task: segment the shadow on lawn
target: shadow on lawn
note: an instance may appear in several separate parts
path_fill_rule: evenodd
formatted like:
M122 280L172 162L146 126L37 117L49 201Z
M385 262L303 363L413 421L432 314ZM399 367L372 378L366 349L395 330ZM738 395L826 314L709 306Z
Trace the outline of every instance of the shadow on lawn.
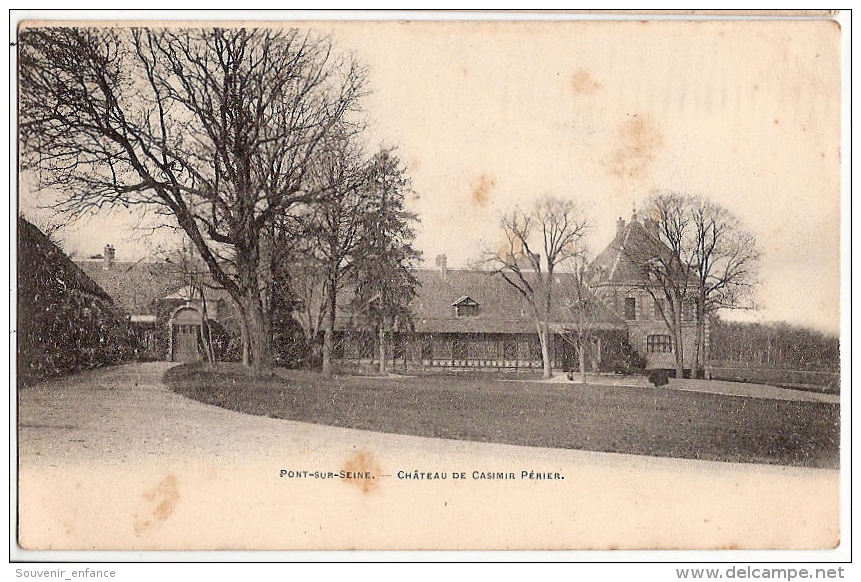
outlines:
M225 364L213 370L199 365L183 365L168 370L163 380L173 391L198 401L249 414L351 428L428 437L720 461L764 463L837 469L839 461L839 405L824 403L772 400L652 388L635 388L591 385L506 382L490 377L426 376L403 378L322 377L313 372L285 371L263 378L247 376L240 366Z

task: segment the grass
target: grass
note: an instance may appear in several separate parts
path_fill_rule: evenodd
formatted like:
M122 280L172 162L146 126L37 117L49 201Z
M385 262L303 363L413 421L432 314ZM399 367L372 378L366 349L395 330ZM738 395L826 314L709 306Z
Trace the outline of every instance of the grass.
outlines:
M840 394L840 372L811 371L800 370L765 368L758 368L754 366L742 366L730 367L712 366L710 370L714 379L740 382L759 383L788 388L832 394Z
M251 378L239 366L221 365L213 371L198 365L185 365L169 369L164 380L174 391L193 399L244 413L358 429L441 438L709 460L836 468L839 461L839 406L826 403L770 400L662 389L503 381L497 378L476 376L428 376L405 378L344 377L325 379L313 372L283 371L266 378Z

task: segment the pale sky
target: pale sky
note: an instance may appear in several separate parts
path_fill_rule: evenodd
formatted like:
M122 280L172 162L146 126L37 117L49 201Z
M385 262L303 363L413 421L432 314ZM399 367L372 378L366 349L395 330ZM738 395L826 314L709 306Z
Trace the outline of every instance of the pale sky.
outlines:
M589 247L597 253L612 239L616 217L630 218L632 207L658 188L708 196L733 212L757 235L763 252L757 314L744 314L744 319L785 320L836 333L839 329L840 211L840 30L832 22L591 22L474 23L324 23L341 48L352 50L368 68L372 91L364 103L371 125L370 141L394 145L410 169L418 199L410 203L422 220L416 243L430 266L438 253L446 253L450 267L465 266L497 239L499 213L545 194L569 197L580 203L590 222ZM154 241L130 238L128 213L69 226L63 234L67 249L82 255L98 252L108 241L116 246L118 261L141 257ZM37 202L22 191L22 208L32 208Z

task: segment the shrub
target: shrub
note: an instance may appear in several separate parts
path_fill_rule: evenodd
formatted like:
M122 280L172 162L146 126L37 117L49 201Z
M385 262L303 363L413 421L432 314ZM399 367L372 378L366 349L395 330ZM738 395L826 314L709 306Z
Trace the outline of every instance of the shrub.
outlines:
M613 333L610 337L604 338L603 347L602 359L599 366L599 371L628 375L640 372L644 370L647 364L646 358L640 355L630 344L625 333Z
M139 348L139 343L127 320L113 305L109 296L77 267L50 238L24 219L18 218L18 382L25 383L41 378L60 375L133 359Z
M313 351L308 344L301 326L294 319L286 319L275 326L272 333L272 351L273 363L278 366L288 368L296 368L309 367L313 365Z

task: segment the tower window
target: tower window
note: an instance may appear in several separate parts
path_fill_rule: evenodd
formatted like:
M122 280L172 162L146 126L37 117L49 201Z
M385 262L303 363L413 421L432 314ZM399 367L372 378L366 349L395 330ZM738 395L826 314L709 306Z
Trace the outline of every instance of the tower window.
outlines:
M636 320L636 298L629 297L625 299L625 320Z
M647 351L650 353L668 353L672 352L672 336L661 334L647 336Z

